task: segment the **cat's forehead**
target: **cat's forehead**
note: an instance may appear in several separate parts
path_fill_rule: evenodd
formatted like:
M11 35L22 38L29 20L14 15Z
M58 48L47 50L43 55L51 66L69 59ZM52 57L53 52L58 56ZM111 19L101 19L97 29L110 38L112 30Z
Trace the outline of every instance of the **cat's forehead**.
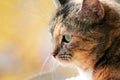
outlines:
M53 32L54 30L54 26L55 28L57 24L57 26L60 25L62 27L66 27L65 30L67 27L67 30L76 30L74 29L78 30L79 27L77 28L78 24L79 26L79 21L78 18L77 13L79 9L79 7L81 4L80 4L71 3L67 4L63 7L62 7L57 10L56 11L56 12L53 17L52 21L50 23L50 31Z
M60 25L62 29L63 26L66 30L66 31L74 33L86 34L87 33L88 35L89 31L103 32L102 27L99 27L99 21L96 25L96 22L95 24L93 23L92 25L91 21L92 19L89 20L89 21L84 18L84 19L79 16L81 15L77 12L81 12L80 11L81 4L79 3L75 4L77 3L70 3L66 4L67 5L61 7L57 9L55 14L54 15L52 20L50 24L51 25L50 30L53 35L54 28L58 26L59 25ZM101 24L101 22L104 23L104 19L103 21L100 21ZM104 27L103 29L105 29Z
M69 3L64 6L57 9L55 14L55 18L59 18L57 17L62 16L61 18L63 22L65 20L63 19L71 18L69 17L73 18L77 17L76 18L79 16L78 13L79 12L81 8L81 4L79 3Z

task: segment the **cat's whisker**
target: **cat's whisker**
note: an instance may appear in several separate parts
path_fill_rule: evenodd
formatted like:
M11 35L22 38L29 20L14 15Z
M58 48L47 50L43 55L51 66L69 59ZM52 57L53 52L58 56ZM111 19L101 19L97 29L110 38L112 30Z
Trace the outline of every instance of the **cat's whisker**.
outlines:
M50 56L48 56L43 63L41 67L41 71L45 69L44 68L46 65L48 61L49 63Z
M51 75L49 75L51 80L53 80L53 62L52 62L52 59L50 58L50 62L51 64L49 64L49 67L50 67L49 70L52 73ZM51 56L50 56L51 57Z
M52 72L52 80L56 79L55 78L55 70L54 72L55 65L55 61L53 61L52 69L53 67Z
M49 72L52 74L48 75L51 80L55 80L55 73L54 73L57 66L56 67L57 63L50 54L49 58L50 56L49 60L50 64L48 65L49 67Z
M42 74L46 74L48 72L44 72L44 68L45 68L47 63L49 62L50 58L50 56L48 56L43 63L41 67L41 72L38 73L26 78L26 79L23 80L33 80L33 79L38 77L42 75ZM42 73L42 71L43 71L43 72Z

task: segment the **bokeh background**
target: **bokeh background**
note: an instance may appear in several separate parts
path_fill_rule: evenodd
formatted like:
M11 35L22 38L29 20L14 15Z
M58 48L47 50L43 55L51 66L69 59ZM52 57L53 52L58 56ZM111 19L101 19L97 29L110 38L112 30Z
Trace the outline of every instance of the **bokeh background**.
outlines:
M22 80L27 77L34 74L39 72L44 61L46 55L43 55L50 52L51 45L50 42L50 36L48 32L48 24L52 13L54 9L54 4L53 6L52 0L0 0L0 80Z
M51 51L51 45L50 36L48 30L48 24L52 14L55 8L53 4L52 0L0 0L0 80L23 80L28 77L33 75L38 74L43 70L46 69L47 71L47 66L50 65L48 61L47 64L44 64L47 56L48 56ZM59 78L59 74L55 76ZM67 72L70 74L73 72ZM61 69L58 70L62 71Z

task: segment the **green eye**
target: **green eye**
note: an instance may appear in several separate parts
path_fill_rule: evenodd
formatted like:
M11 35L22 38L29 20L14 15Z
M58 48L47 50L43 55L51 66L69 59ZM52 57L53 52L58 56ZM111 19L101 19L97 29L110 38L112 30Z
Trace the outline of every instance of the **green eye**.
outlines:
M68 43L69 42L73 39L72 38L70 35L64 35L63 40L63 41Z

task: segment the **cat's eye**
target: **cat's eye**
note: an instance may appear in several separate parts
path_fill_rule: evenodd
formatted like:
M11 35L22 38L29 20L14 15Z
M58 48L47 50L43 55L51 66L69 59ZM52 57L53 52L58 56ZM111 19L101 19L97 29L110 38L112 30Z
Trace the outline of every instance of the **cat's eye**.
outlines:
M63 39L62 41L68 43L72 40L72 37L69 35L65 35L64 34Z

